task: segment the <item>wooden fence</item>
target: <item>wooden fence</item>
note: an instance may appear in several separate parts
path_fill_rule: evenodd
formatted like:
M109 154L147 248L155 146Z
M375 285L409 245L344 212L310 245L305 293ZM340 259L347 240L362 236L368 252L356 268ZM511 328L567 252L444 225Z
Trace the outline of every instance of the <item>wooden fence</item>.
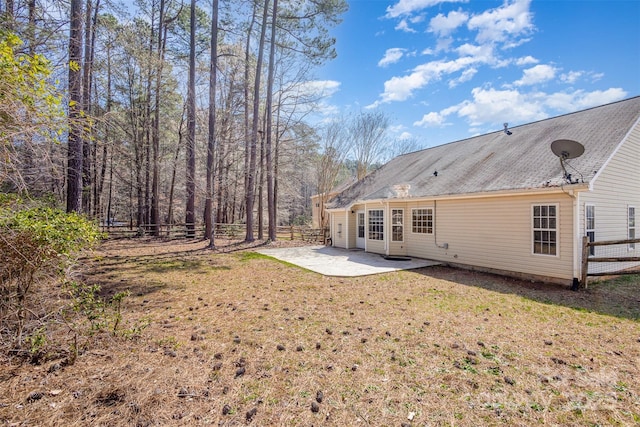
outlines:
M317 229L301 226L280 226L276 228L276 236L278 240L299 240L324 244L326 240L327 230ZM190 227L183 223L181 224L161 224L157 226L158 230L157 236L163 238L184 238L188 237L197 238L204 238L205 229L203 224L195 224ZM154 236L155 228L157 228L152 224L135 227L127 225L100 225L101 231L107 235L107 238L129 238L149 236ZM216 238L237 239L243 239L246 233L246 228L244 224L216 224L215 228ZM254 227L254 236L258 235L258 228ZM267 230L265 226L264 233L266 237Z
M580 288L586 288L587 284L588 276L609 276L633 274L640 274L640 264L632 268L623 268L598 272L589 272L589 263L619 263L640 262L640 257L636 256L616 256L600 257L590 256L592 247L597 247L619 245L631 245L640 244L640 239L632 239L612 241L589 242L588 236L583 236L582 264L582 268L580 284Z

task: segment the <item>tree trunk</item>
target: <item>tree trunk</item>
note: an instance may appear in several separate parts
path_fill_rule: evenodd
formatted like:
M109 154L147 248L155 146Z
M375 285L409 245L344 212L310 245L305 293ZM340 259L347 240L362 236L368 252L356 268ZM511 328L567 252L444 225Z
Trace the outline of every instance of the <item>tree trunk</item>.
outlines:
M215 122L216 120L216 95L217 63L218 16L218 0L213 0L212 5L212 14L210 60L209 101L209 109L207 163L207 196L205 208L205 213L206 235L209 239L209 249L215 249L215 219L213 205L213 192L215 173L215 161L214 157L216 146Z
M84 56L82 86L82 95L83 125L84 129L82 141L83 158L82 179L82 205L84 213L88 216L91 212L92 181L92 163L91 159L92 155L92 131L90 122L86 119L90 116L91 102L91 87L92 61L91 45L92 23L91 19L92 15L92 0L86 0L85 24L84 33Z
M273 0L271 35L268 76L267 95L266 105L265 109L266 113L266 145L265 149L266 153L267 187L268 223L268 238L271 242L276 240L276 217L274 193L273 163L272 156L272 118L273 88L274 82L276 33L277 15L277 8L278 0Z
M264 238L264 234L263 227L264 223L263 192L264 175L265 167L264 169L265 155L265 144L264 131L260 130L258 132L260 136L260 148L259 171L259 176L257 184L258 190L258 206L257 210L258 222L258 239L261 240Z
M195 88L195 68L196 66L195 55L196 9L195 0L191 0L190 13L190 42L189 65L187 104L187 151L186 180L186 191L187 195L185 220L187 229L187 237L191 238L195 237L195 175L196 171L195 152L196 115Z
M109 120L112 107L112 86L111 63L111 46L107 43L106 50L106 67L107 77L106 112L105 110L106 121L104 124L105 132L104 137L104 141L102 141L102 160L99 180L95 186L96 190L94 198L95 204L94 217L98 218L100 214L101 201L106 173L108 158L108 146L110 139L110 127ZM107 215L107 221L110 221L111 216ZM112 175L112 169L110 173Z
M165 5L164 0L160 0L157 43L158 70L156 70L155 95L154 114L152 136L152 186L150 219L152 226L152 234L156 237L160 235L159 191L159 132L160 110L160 97L164 56L163 26L164 24L164 9Z
M180 149L182 145L183 137L184 113L184 108L183 112L179 126L178 133L178 142L175 153L172 168L172 175L171 179L169 196L167 218L167 224L172 225L174 221L173 214L173 205L175 185L177 171L177 167L179 156Z
M250 133L249 115L250 117L249 99L250 61L251 55L250 51L251 43L251 37L256 18L257 7L258 3L255 0L252 12L252 16L247 33L247 37L245 46L244 79L243 83L244 95L244 135L245 145L244 168L244 194L245 208L249 203L249 182L250 172L249 168L252 148ZM252 212L246 215L246 235L245 240L249 241L253 241L253 231L252 233L253 223ZM253 203L251 200L251 207L253 207ZM255 146L253 148L255 154Z
M6 21L7 30L12 31L14 30L14 0L6 0L6 8L4 13L5 23Z
M108 189L107 210L106 214L107 224L108 228L112 223L112 217L113 219L112 210L113 184L113 158L114 154L112 150L109 162L109 185Z
M68 78L69 94L68 117L69 123L67 177L67 212L80 212L82 208L82 165L83 159L81 115L82 102L80 65L82 61L81 55L82 13L82 0L71 0L71 16L69 44L69 73Z
M268 0L265 1L263 13L260 39L258 49L258 56L256 66L256 71L254 85L252 121L251 132L251 138L248 177L248 182L246 198L246 207L247 225L245 242L250 242L254 241L253 228L253 212L255 192L256 156L257 141L258 135L259 116L260 94L260 87L262 66L263 62L266 27L268 19Z
M233 106L233 100L234 84L232 80L230 85L225 103L225 112L222 118L221 128L218 147L218 155L217 186L218 190L217 197L217 211L214 222L228 223L228 218L227 209L229 202L229 162L227 159L227 154L225 144L230 142L230 130L229 125L231 113Z

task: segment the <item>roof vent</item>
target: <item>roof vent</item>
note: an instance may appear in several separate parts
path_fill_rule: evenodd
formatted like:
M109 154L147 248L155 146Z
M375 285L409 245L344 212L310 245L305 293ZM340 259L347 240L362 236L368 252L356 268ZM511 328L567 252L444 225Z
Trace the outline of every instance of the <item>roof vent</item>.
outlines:
M507 135L512 135L512 133L508 128L508 123L505 122L504 125L504 133Z

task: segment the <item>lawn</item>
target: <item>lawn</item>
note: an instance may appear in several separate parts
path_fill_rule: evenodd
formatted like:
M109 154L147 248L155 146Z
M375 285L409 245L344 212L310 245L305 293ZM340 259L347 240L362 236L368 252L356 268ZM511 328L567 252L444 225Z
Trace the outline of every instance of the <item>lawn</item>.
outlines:
M55 359L33 364L5 357L0 368L0 422L6 425L107 426L200 425L313 426L480 426L501 425L624 426L640 424L640 277L634 276L591 284L587 291L574 292L560 286L526 282L493 275L440 267L354 278L325 277L258 254L245 246L222 242L216 251L205 250L206 242L108 241L83 261L82 276L87 283L100 285L104 296L130 291L122 303L118 334L96 333L72 365Z

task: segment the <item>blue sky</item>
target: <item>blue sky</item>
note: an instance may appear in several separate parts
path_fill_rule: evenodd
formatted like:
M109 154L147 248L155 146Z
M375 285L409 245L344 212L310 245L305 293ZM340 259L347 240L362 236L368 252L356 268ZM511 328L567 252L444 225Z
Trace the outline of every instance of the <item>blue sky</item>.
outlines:
M350 8L341 24L332 31L337 40L337 58L319 70L317 82L329 96L323 101L322 112L327 116L378 108L390 118L389 136L394 139L413 138L424 148L502 129L505 122L511 127L635 96L640 94L640 0L507 0L503 1L379 0L348 0Z

